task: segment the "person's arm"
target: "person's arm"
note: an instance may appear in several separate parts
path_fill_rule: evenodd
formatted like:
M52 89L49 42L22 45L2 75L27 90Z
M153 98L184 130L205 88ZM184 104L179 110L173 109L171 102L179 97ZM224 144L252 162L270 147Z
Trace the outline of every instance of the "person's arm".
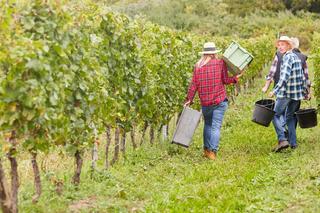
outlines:
M278 62L278 58L276 54L272 62L268 75L266 76L266 80L268 81L270 81L268 80L273 81L277 66Z
M272 80L266 80L264 87L262 88L262 92L267 93L265 92L269 89L270 83L271 85Z
M309 74L307 62L306 61L303 68L304 70L304 75L306 79L307 85L307 89L306 87L307 93L305 99L308 100L312 99L311 98L311 82L309 78Z
M188 106L192 104L194 97L198 88L197 87L197 83L196 68L194 68L193 75L188 91L186 100L184 104L184 106Z
M270 85L272 82L276 71L278 60L278 58L276 54L271 65L268 75L266 77L266 81L264 87L262 88L262 92L264 92L264 93L269 89Z
M311 86L311 82L309 78L309 74L307 62L305 62L305 64L303 68L304 69L304 73L307 83L308 88L312 87Z
M228 74L227 66L225 62L223 60L222 71L222 80L223 84L232 84L232 83L234 84L238 82L238 78L242 75L241 73L235 76L229 77Z

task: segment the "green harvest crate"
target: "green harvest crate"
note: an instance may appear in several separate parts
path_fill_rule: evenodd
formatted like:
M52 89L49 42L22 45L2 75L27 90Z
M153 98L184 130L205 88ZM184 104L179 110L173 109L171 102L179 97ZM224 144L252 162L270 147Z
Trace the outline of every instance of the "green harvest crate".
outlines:
M227 64L229 72L230 70L233 74L237 74L241 72L240 71L245 69L245 67L251 63L254 57L247 51L238 44L237 42L233 41L232 42L223 54L223 59Z

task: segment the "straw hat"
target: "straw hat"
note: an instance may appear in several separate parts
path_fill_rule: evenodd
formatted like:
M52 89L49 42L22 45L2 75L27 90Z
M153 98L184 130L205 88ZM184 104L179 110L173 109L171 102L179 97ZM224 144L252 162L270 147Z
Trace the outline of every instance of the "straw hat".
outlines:
M292 38L290 38L287 36L282 36L277 40L276 44L277 42L277 46L280 41L287 42L291 47L292 49L293 47L293 43L291 39Z
M202 54L215 54L221 51L222 50L217 49L214 42L208 42L204 44L203 51L198 53Z
M296 37L292 37L291 39L293 46L293 48L297 48L298 50L299 46L299 39Z

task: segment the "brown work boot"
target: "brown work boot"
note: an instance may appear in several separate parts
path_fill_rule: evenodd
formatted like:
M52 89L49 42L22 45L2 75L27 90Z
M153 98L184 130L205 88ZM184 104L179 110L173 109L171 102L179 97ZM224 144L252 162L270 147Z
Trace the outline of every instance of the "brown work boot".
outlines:
M289 147L289 142L287 141L280 141L276 147L274 148L273 149L274 152L280 152L280 151Z
M212 160L215 160L216 158L216 153L212 151L208 150L206 150L204 151L204 155L207 159L208 158Z
M205 158L208 154L209 150L205 148L204 149L203 155Z

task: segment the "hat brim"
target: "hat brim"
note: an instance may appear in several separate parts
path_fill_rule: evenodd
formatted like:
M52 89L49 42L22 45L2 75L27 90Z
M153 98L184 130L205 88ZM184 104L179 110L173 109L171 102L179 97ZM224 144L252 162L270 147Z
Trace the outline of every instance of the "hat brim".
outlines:
M216 50L214 51L204 51L198 53L200 54L215 54L221 52L221 50Z
M284 42L288 43L291 47L294 47L294 45L292 41L290 40L291 41L287 40L277 40L276 44L278 45L279 42Z

